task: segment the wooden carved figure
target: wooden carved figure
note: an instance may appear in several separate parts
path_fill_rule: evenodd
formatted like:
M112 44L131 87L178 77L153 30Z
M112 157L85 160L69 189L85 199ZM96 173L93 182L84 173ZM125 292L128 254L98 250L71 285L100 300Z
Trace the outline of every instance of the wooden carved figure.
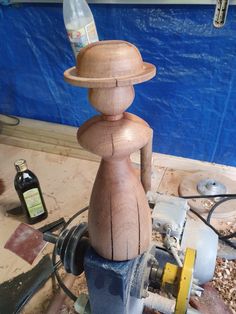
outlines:
M128 260L134 258L148 249L151 238L151 224L150 211L145 193L150 187L150 181L152 144L152 130L145 121L138 117L124 111L132 104L135 95L133 85L146 81L155 76L156 71L155 66L144 62L137 48L133 45L124 41L101 41L89 45L82 49L77 58L77 65L64 72L65 80L72 85L89 88L89 100L93 107L102 114L90 119L79 128L77 136L81 146L102 158L93 188L89 206L89 214L88 221L90 241L92 246L98 254L107 259L118 261ZM130 161L130 154L141 149L141 183L134 170Z

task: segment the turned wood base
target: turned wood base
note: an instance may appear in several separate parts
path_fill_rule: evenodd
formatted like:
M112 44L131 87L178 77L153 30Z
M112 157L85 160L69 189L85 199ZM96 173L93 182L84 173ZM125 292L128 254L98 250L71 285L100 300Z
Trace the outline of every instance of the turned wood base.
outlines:
M132 259L146 251L149 245L151 238L151 222L150 211L144 191L139 179L134 171L129 158L119 160L111 161L102 160L94 185L91 197L89 209L89 218L88 222L90 239L92 247L103 257L112 260L119 261Z

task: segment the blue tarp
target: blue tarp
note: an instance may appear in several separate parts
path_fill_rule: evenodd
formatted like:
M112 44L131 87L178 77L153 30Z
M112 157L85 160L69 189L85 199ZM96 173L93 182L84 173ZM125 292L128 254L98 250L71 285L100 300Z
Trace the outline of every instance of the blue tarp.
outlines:
M123 39L134 43L140 50L144 60L156 64L159 74L151 81L135 86L136 98L129 110L145 119L154 128L154 150L163 153L232 165L236 165L236 115L235 111L236 91L235 71L236 61L236 7L230 7L226 24L224 28L217 30L212 25L214 6L190 6L126 5L91 5L100 39ZM63 72L75 62L65 31L62 16L62 6L58 4L27 4L29 5L0 6L0 112L77 126L96 113L87 102L87 90L70 86L63 81Z

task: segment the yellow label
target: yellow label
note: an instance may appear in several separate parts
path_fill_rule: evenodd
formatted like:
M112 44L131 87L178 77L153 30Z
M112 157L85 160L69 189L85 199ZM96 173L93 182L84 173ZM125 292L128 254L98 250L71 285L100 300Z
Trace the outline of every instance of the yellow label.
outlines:
M91 43L98 41L97 33L96 28L94 21L92 21L92 22L81 28L77 30L72 30L68 29L67 31L73 50L75 54L78 54L81 49Z
M39 192L38 188L33 188L23 193L23 197L24 197L29 214L31 218L37 217L43 213L44 213L44 209L41 198Z

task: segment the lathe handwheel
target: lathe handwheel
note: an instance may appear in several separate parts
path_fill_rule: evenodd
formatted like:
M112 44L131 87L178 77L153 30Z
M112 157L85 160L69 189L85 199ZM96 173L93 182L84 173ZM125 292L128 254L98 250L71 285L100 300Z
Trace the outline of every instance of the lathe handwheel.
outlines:
M188 306L191 289L193 277L194 267L196 255L196 251L193 249L187 248L186 251L183 266L181 271L180 280L179 278L178 292L176 300L175 314L185 314Z
M84 270L83 262L86 251L89 246L88 224L84 222L72 227L70 230L64 230L59 236L57 240L57 254L59 255L66 272L71 273L77 276L81 274Z

